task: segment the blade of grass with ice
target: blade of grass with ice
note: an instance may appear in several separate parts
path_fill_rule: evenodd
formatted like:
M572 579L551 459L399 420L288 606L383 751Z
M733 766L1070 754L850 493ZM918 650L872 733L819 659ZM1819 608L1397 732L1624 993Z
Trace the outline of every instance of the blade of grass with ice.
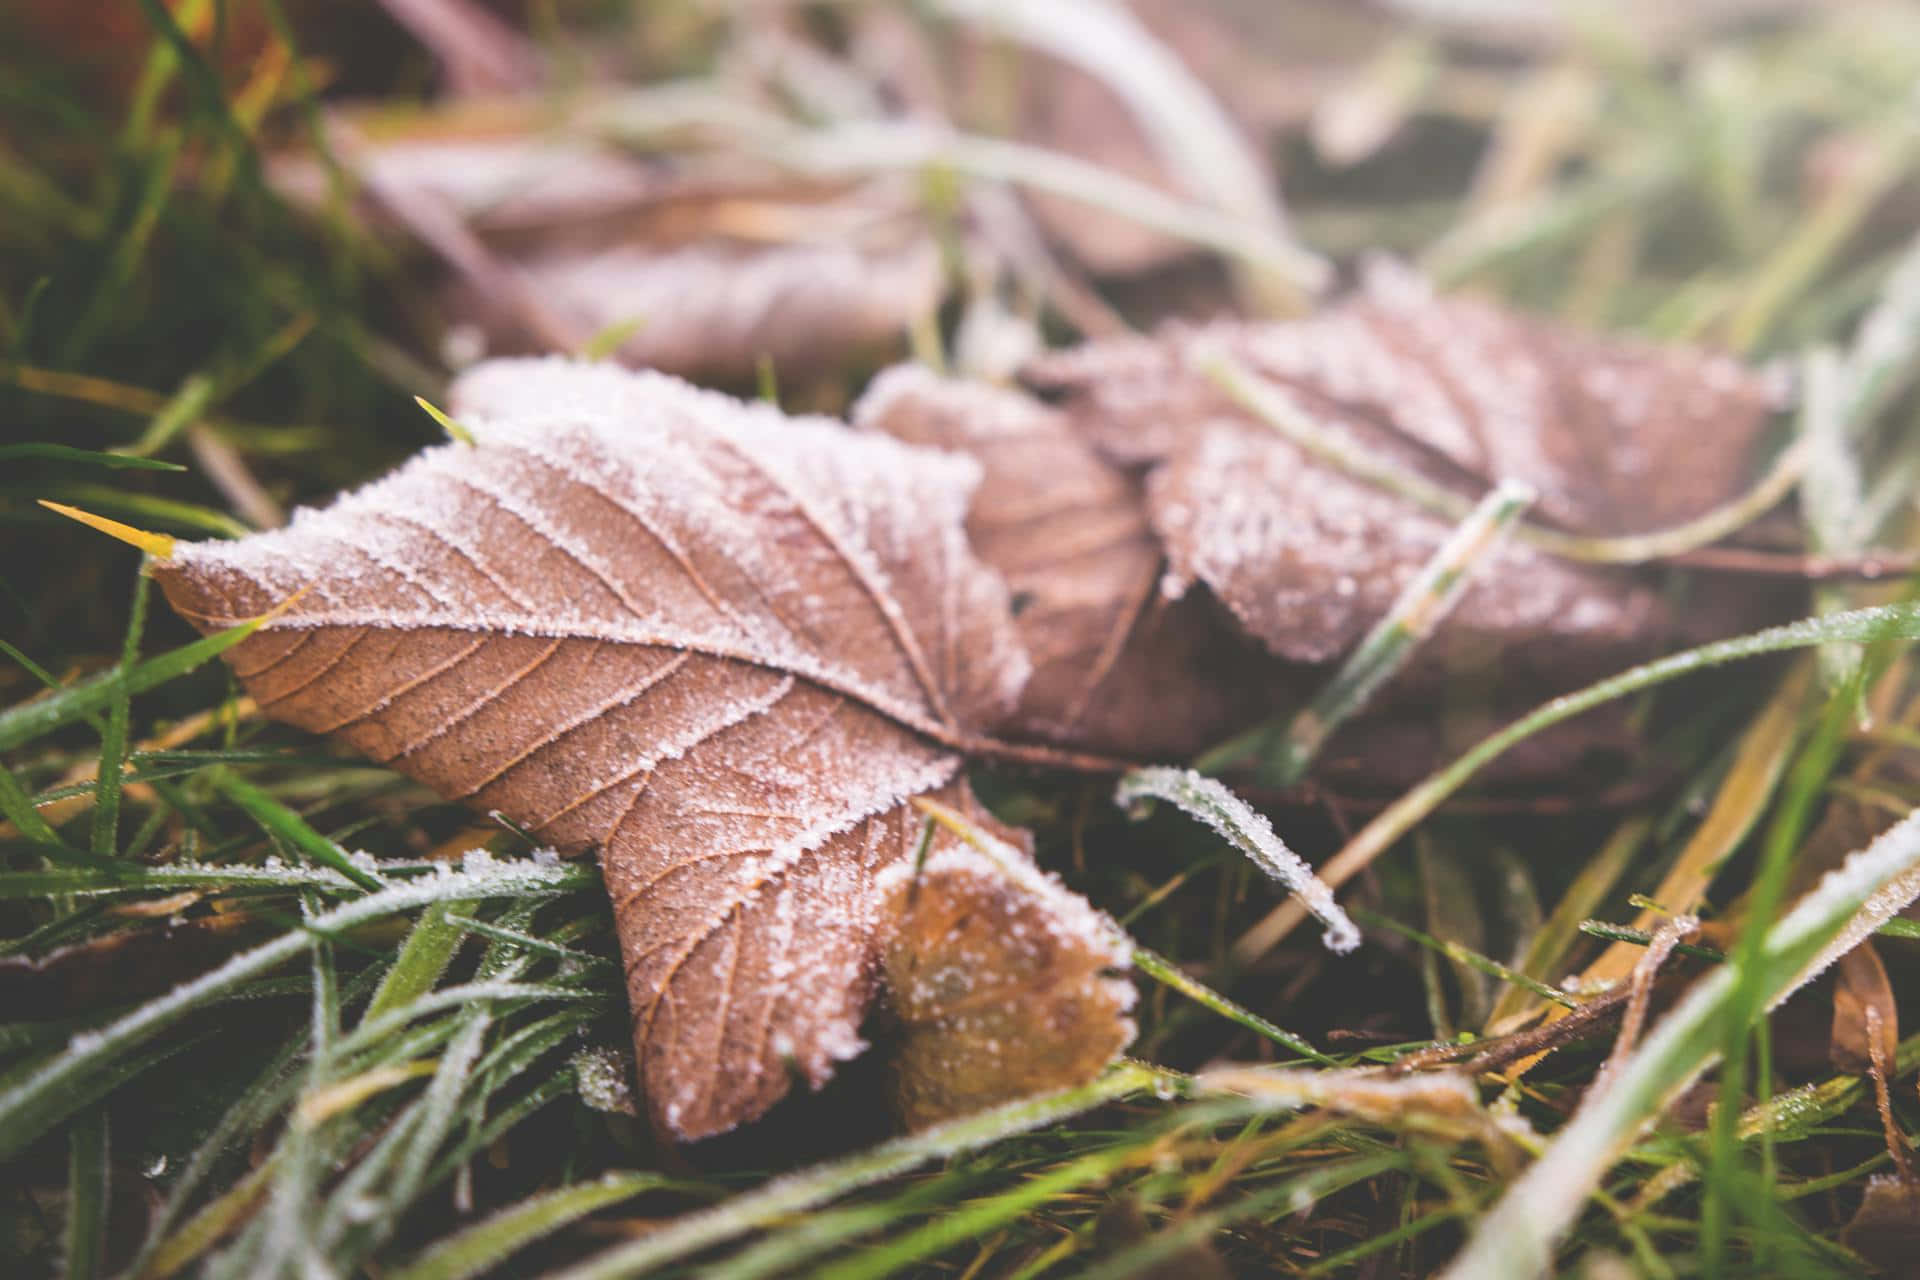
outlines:
M305 820L261 789L226 768L210 770L210 781L219 792L236 804L282 844L322 866L330 868L370 893L384 887L385 881L377 874L355 863L340 846L315 831Z
M1360 942L1359 931L1335 903L1330 888L1315 877L1312 869L1280 840L1267 819L1218 782L1191 771L1156 765L1131 771L1120 779L1113 798L1122 809L1132 809L1145 799L1165 800L1212 828L1240 850L1266 874L1286 887L1305 911L1309 911L1325 925L1324 941L1329 949L1341 954L1353 950Z
M1753 949L1751 966L1725 965L1700 980L1621 1067L1610 1088L1584 1104L1547 1150L1480 1222L1444 1275L1459 1280L1521 1280L1549 1273L1554 1249L1608 1169L1645 1122L1717 1060L1728 1035L1746 1030L1733 1018L1744 983L1761 994L1760 1009L1775 1007L1850 946L1906 905L1920 886L1920 812L1915 813L1851 856L1769 930Z
M827 1203L851 1191L931 1161L985 1146L1010 1136L1048 1125L1113 1101L1161 1087L1177 1080L1171 1074L1140 1063L1124 1062L1089 1084L1007 1104L876 1146L852 1156L781 1177L706 1210L685 1215L635 1241L613 1247L557 1275L553 1280L618 1280L639 1275Z
M1287 1031L1221 995L1192 977L1160 955L1145 948L1137 947L1132 951L1132 961L1135 968L1199 1004L1310 1060L1326 1065L1337 1065L1337 1061L1321 1052L1305 1039Z
M1346 882L1463 787L1486 764L1529 736L1605 703L1703 669L1751 657L1809 647L1837 640L1860 642L1920 638L1920 604L1903 604L1856 610L1788 624L1673 654L1552 700L1491 735L1411 789L1362 828L1318 873L1333 889ZM1301 922L1305 915L1294 903L1285 903L1249 930L1234 944L1234 957L1242 966L1252 963Z
M74 1037L68 1048L30 1078L0 1093L0 1159L12 1156L67 1114L88 1080L213 999L247 981L268 974L315 945L322 938L386 916L435 903L501 896L562 893L567 878L559 869L530 864L506 864L480 872L427 877L395 885L315 916L301 928L239 955L163 997L148 1002L99 1031Z
M1351 716L1358 713L1448 615L1507 530L1535 498L1532 489L1512 481L1503 483L1480 501L1395 599L1386 614L1373 626L1333 678L1325 684L1310 703L1288 721L1259 727L1211 750L1195 761L1196 771L1215 774L1249 759L1256 763L1260 782L1287 786L1302 778L1328 737Z
M658 1172L609 1173L595 1180L532 1196L502 1209L487 1218L439 1242L425 1254L388 1273L388 1280L469 1280L499 1264L518 1250L567 1226L586 1215L647 1192L674 1185L671 1179Z

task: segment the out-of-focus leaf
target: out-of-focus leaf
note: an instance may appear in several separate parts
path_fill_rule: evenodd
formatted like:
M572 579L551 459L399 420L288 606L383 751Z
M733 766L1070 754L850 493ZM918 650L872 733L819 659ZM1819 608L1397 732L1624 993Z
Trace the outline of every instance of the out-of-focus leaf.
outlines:
M1016 601L1015 624L1035 666L1013 721L1020 732L1138 756L1181 756L1218 740L1274 700L1254 692L1287 675L1248 644L1201 593L1173 602L1159 592L1164 554L1150 529L1139 482L1099 456L1062 414L1015 390L937 377L920 366L899 366L878 378L854 411L855 424L912 443L966 453L981 462L985 475L967 516L967 535L978 554L1005 577Z
M1876 1033L1880 1042L1878 1052L1881 1062L1892 1063L1898 1058L1898 1014L1892 987L1885 967L1871 942L1864 942L1837 961L1834 992L1830 1054L1836 1070L1862 1075L1871 1069L1875 1053L1870 1040Z
M1261 376L1321 430L1434 486L1469 496L1496 479L1519 479L1538 490L1540 517L1576 533L1618 535L1671 526L1725 503L1740 493L1777 392L1771 381L1722 358L1575 333L1486 303L1439 297L1404 269L1377 263L1358 298L1311 319L1285 324L1173 326L1157 337L1109 340L1042 358L1028 369L1033 382L1069 393L1069 411L1112 457L1154 467L1148 501L1177 581L1206 583L1276 654L1321 661L1352 645L1447 534L1447 523L1403 498L1316 460L1232 402L1208 373L1225 354ZM1641 658L1665 622L1659 601L1631 573L1566 563L1518 542L1503 547L1439 633L1488 646L1500 659L1561 683Z
M1891 1277L1908 1280L1920 1277L1920 1184L1891 1176L1877 1176L1868 1182L1863 1200L1841 1234L1841 1242Z

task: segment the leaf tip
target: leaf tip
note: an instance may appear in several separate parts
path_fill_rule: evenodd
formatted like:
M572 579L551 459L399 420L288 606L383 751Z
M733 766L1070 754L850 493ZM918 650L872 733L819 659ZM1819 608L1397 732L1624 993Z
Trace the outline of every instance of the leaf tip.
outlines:
M415 395L414 399L416 404L440 425L453 440L471 446L477 442L471 431L424 397Z
M168 560L173 556L176 540L170 535L150 532L71 506L40 498L39 505L58 514L83 524L142 551L156 560Z

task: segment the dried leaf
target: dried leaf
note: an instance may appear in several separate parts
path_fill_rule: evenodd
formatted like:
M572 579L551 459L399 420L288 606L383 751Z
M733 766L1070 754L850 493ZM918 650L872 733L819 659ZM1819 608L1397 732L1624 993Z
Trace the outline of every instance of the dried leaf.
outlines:
M1856 1074L1868 1074L1874 1059L1873 1037L1878 1037L1880 1061L1890 1063L1896 1061L1899 1037L1897 1008L1887 971L1872 943L1866 942L1846 953L1836 964L1830 1054L1835 1070Z
M1044 358L1028 370L1032 381L1071 393L1070 410L1091 438L1118 460L1158 465L1149 482L1149 504L1178 582L1205 581L1252 632L1285 657L1320 662L1350 647L1445 536L1446 523L1371 485L1318 463L1228 401L1204 370L1224 352L1273 382L1323 429L1466 496L1496 479L1520 479L1539 490L1541 515L1581 534L1644 532L1698 515L1736 495L1776 394L1772 382L1715 357L1575 334L1480 302L1439 298L1403 269L1378 265L1358 298L1312 319L1287 324L1172 327L1158 337L1113 340ZM1440 635L1474 638L1505 663L1528 664L1557 685L1638 656L1663 620L1657 600L1629 573L1571 565L1521 545L1508 545L1465 596Z
M371 216L415 238L452 269L441 303L453 321L475 325L495 354L579 348L616 324L634 328L616 353L623 362L693 377L748 380L763 359L799 374L899 347L910 323L937 306L947 289L940 253L909 182L889 181L823 185L787 177L769 164L736 154L647 160L610 145L541 133L539 109L493 104L485 115L450 110L422 117L401 128L337 113L333 139L371 197ZM279 190L317 208L327 196L326 170L314 157L298 153L277 158L269 171Z
M1601 535L1643 532L1690 519L1738 494L1752 466L1752 449L1781 396L1778 380L1709 353L1581 333L1479 300L1438 296L1424 279L1390 260L1374 260L1356 296L1305 321L1169 327L1157 337L1110 340L1045 357L1027 371L1040 385L1072 390L1077 415L1108 452L1131 461L1154 461L1176 450L1191 423L1216 416L1241 417L1202 369L1221 352L1293 391L1307 407L1334 417L1332 425L1443 482L1484 484L1489 478L1520 479L1539 491L1536 513L1577 532Z
M968 454L979 462L985 476L967 517L967 533L976 552L1004 576L1016 600L1016 625L1035 666L1012 724L1016 732L1133 756L1182 756L1201 749L1262 714L1272 698L1249 697L1249 689L1275 680L1275 664L1262 662L1203 595L1172 602L1159 594L1164 554L1150 529L1139 482L1101 458L1074 430L1066 417L1017 391L939 377L917 365L895 367L876 379L853 413L855 424L912 443Z
M1154 524L1165 540L1175 583L1206 582L1243 624L1280 656L1309 663L1332 660L1352 648L1445 541L1451 526L1379 488L1316 465L1297 447L1259 426L1219 420L1205 424L1151 476L1148 493ZM1577 567L1511 541L1493 552L1439 633L1482 640L1492 652L1507 641L1551 648L1545 663L1565 662L1570 641L1605 655L1588 657L1588 667L1615 666L1659 621L1658 603L1652 592L1620 573Z
M975 464L694 389L671 378L553 360L484 365L455 388L454 402L479 444L444 446L323 510L301 512L287 529L233 543L186 545L154 572L177 611L210 630L308 589L279 620L228 655L266 713L327 734L480 809L499 810L561 848L599 847L625 953L639 1066L655 1125L682 1139L716 1133L758 1115L787 1090L790 1069L817 1086L862 1046L858 1033L887 927L881 872L911 855L921 822L903 800L953 783L958 755L1010 712L1028 671L1001 581L973 557L961 529Z
M1909 1280L1920 1277L1920 1185L1888 1174L1870 1178L1862 1203L1841 1234L1841 1242L1889 1276Z
M1128 982L1107 975L1129 966L1130 949L1119 929L1032 864L1026 838L980 814L965 795L975 847L941 825L922 865L898 861L881 873L889 918L898 922L883 958L889 1010L902 1029L894 1080L896 1108L908 1126L918 1128L979 1109L990 1102L1093 1076L1131 1040L1135 1028L1126 1015L1136 996Z
M878 377L854 412L856 423L908 441L966 453L980 462L985 479L969 510L967 530L975 550L1007 579L1016 600L1016 624L1036 667L1011 726L1016 733L1137 757L1188 755L1301 702L1327 675L1324 669L1276 659L1239 629L1207 590L1167 598L1164 555L1148 519L1141 486L1128 472L1107 462L1077 434L1067 416L1013 390L938 377L917 366L902 366ZM1369 791L1411 783L1431 769L1437 753L1472 742L1537 701L1537 690L1476 689L1470 676L1488 663L1485 645L1456 634L1442 637L1426 659L1427 670L1461 693L1456 707L1436 695L1435 680L1401 681L1382 695L1372 713L1348 725L1331 742L1318 775L1339 785ZM1596 750L1624 751L1634 741L1623 713L1604 711L1562 733L1542 735L1500 763L1499 781L1539 781L1564 776Z
M913 318L932 312L946 290L939 253L932 240L914 228L893 245L807 244L761 246L718 241L662 251L638 243L599 251L544 254L521 262L522 274L550 306L590 334L631 319L638 326L614 353L625 363L693 376L746 379L763 359L799 375L896 349ZM525 350L539 345L514 316L455 303L456 310L482 319L494 350Z

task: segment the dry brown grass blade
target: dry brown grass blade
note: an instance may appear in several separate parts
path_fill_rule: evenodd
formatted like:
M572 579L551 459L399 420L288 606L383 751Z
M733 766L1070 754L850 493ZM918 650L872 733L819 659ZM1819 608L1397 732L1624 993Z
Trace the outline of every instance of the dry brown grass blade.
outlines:
M159 734L141 740L132 747L133 752L164 751L178 749L216 729L251 719L259 711L251 697L241 697L227 705L189 715ZM59 827L94 804L94 793L89 791L40 806L40 814L51 826ZM78 763L63 775L60 786L92 782L98 775L98 759ZM123 797L142 803L152 800L150 789L138 783L123 787ZM19 834L12 823L0 821L0 838L10 838Z
M1676 947L1696 934L1700 928L1699 918L1683 914L1667 921L1657 931L1632 971L1629 987L1629 1000L1614 1047L1594 1079L1591 1088L1597 1090L1608 1086L1638 1042L1650 1008L1652 990L1662 968L1671 957Z
M1651 896L1666 912L1688 913L1700 906L1716 872L1759 819L1799 739L1805 704L1813 671L1811 659L1800 658L1744 734L1709 809ZM1624 978L1636 965L1643 948L1616 941L1582 971L1576 981L1584 990L1600 989ZM1651 931L1663 923L1659 913L1643 909L1631 927Z

